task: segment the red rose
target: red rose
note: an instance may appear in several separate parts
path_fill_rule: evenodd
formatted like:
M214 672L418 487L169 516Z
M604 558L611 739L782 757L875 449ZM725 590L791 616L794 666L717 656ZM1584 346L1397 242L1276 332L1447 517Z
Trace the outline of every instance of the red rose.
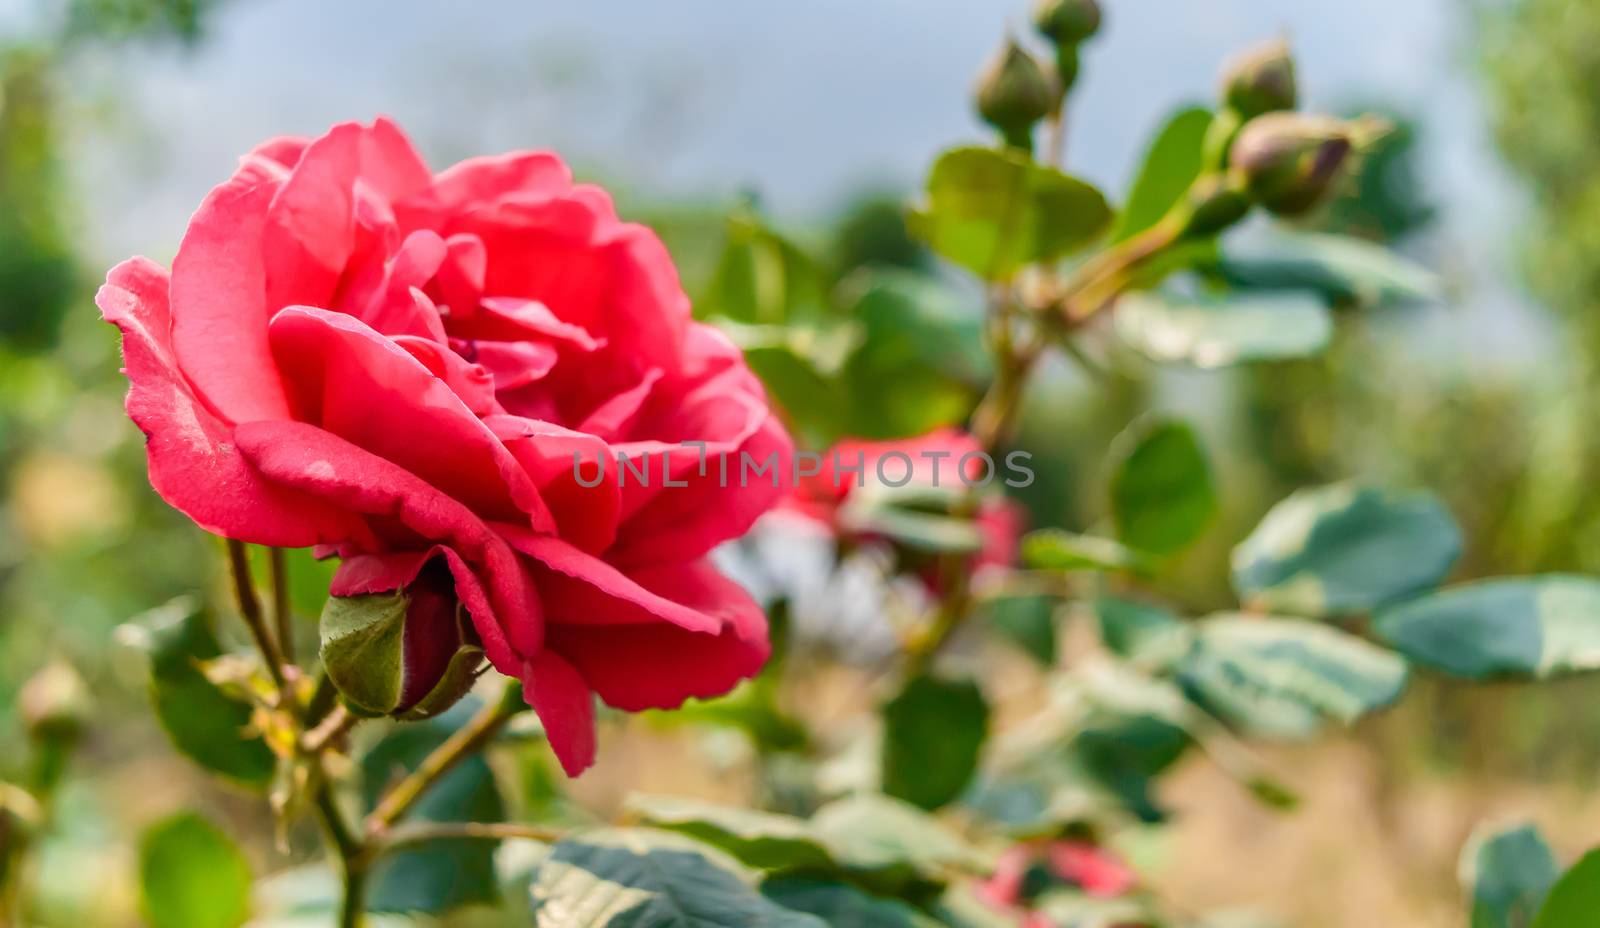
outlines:
M801 478L783 504L828 526L833 533L846 538L859 534L839 519L842 510L853 496L872 486L949 489L952 499L1000 482L1006 476L971 436L962 431L946 427L914 438L885 441L842 440L822 454L818 472ZM974 564L975 569L1013 566L1017 556L1018 538L1024 526L1021 508L1000 493L986 493L979 500L973 518L981 542Z
M271 140L245 156L232 178L212 191L192 219L170 271L138 257L114 267L96 302L122 333L130 415L146 435L151 483L164 498L210 532L266 546L316 546L343 559L331 593L349 595L418 585L427 634L457 634L437 588L463 605L495 669L519 679L566 771L576 773L593 762L593 695L624 711L675 706L688 697L716 696L759 669L769 651L763 613L704 558L716 544L740 535L780 494L767 480L719 480L718 457L779 455L781 473L792 447L737 350L713 329L693 321L670 257L650 229L619 220L603 189L574 182L559 158L539 151L471 159L434 175L394 124L381 119L371 126L341 124L320 138ZM614 454L650 468L648 487L616 465ZM709 467L680 442L704 442ZM585 487L604 458L611 461L605 479Z

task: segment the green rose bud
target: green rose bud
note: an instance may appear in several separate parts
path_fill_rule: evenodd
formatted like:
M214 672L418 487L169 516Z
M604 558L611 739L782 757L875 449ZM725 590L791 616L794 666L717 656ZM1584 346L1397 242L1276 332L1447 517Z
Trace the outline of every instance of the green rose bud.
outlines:
M1280 112L1257 117L1243 127L1229 153L1230 168L1240 176L1252 199L1278 216L1299 216L1324 201L1339 181L1359 143L1370 135L1367 123L1351 123L1330 118Z
M1097 33L1102 23L1102 12L1097 0L1040 0L1034 6L1032 20L1038 32L1060 48L1077 46Z
M1006 47L985 69L980 77L976 92L977 110L982 119L999 131L1011 146L1028 150L1032 149L1032 129L1035 124L1052 113L1060 102L1060 87L1030 55L1013 41L1008 40Z
M1225 65L1222 75L1222 97L1226 105L1245 119L1276 111L1294 109L1297 104L1297 86L1295 66L1288 44L1280 39L1251 48L1232 59Z
M34 741L73 742L80 736L92 712L92 705L87 686L75 669L66 661L56 660L46 665L25 683L18 696L19 713L26 731Z
M351 710L362 716L391 716L406 719L428 718L445 711L469 691L485 655L463 605L458 601L450 571L442 558L429 561L402 590L354 596L329 596L321 620L321 655L325 670Z

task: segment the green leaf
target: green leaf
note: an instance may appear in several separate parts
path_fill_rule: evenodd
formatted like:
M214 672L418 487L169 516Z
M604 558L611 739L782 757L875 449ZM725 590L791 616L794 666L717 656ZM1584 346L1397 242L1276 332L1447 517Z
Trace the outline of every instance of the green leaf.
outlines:
M1227 249L1215 268L1226 281L1239 288L1272 290L1297 289L1312 290L1334 305L1379 305L1412 301L1431 301L1441 297L1440 283L1432 273L1406 261L1387 248L1360 239L1330 234L1301 232L1280 234L1256 245L1246 242Z
M197 813L183 812L161 821L146 831L141 839L139 854L141 903L145 918L151 928L237 928L250 917L251 869L241 850L222 832Z
M1021 542L1020 555L1022 562L1030 568L1038 570L1079 571L1140 571L1148 566L1140 554L1113 540L1069 532L1059 529L1042 529L1027 534Z
M1559 876L1558 867L1549 849L1536 829L1529 824L1492 832L1479 830L1468 843L1461 860L1462 880L1472 897L1471 928L1530 928L1544 900Z
M1005 281L1027 264L1055 260L1089 244L1104 231L1112 214L1102 195L1090 185L1048 167L1041 166L1017 151L969 147L951 149L940 156L929 175L925 207L911 215L910 230L943 256L989 281Z
M676 834L639 829L607 829L577 835L557 843L537 871L531 890L537 928L785 928L826 928L826 923L814 916L783 908L757 892L747 873L712 849Z
M1133 714L1101 710L1091 713L1072 738L1065 752L1069 768L1117 800L1122 807L1145 822L1160 822L1165 816L1154 800L1153 780L1179 760L1192 742L1188 732L1167 720L1153 715Z
M282 549L291 595L291 606L297 615L314 618L320 614L339 563L338 558L317 559L314 548ZM271 589L270 548L252 545L248 551L252 575L260 589Z
M963 496L963 491L955 487L933 487L925 484L911 483L898 487L873 482L850 496L837 512L838 523L850 532L880 536L902 546L934 553L974 553L982 547L982 536L977 524L969 517L951 514Z
M1191 695L1212 711L1253 733L1281 737L1304 737L1319 729L1325 717L1348 723L1397 699L1404 686L1407 674L1406 664L1392 653L1330 626L1309 621L1229 615L1204 619L1197 627L1196 645L1180 666L1179 679Z
M1589 852L1567 871L1553 887L1533 924L1533 928L1589 928L1595 924L1596 913L1600 911L1600 848Z
M705 700L691 699L677 709L666 711L650 710L649 717L666 724L702 724L735 729L745 732L761 749L772 751L794 751L804 749L810 740L804 725L777 706L771 687L758 685L746 680L727 695Z
M807 868L832 869L833 861L828 851L812 834L806 820L787 815L730 807L671 797L637 795L628 798L625 807L628 813L653 826L682 833L724 851L745 864L767 870L803 869Z
M926 675L912 679L881 709L885 727L882 748L883 792L925 809L936 809L959 796L977 768L980 751L988 729L989 708L980 690L972 680L945 680Z
M1171 667L1187 653L1195 637L1190 626L1174 614L1162 608L1112 597L1100 597L1096 603L1096 612L1099 620L1101 639L1108 649L1121 658L1148 669L1157 670Z
M1600 580L1576 575L1546 575L1534 577L1489 580L1460 585L1391 607L1374 618L1375 631L1409 659L1452 675L1473 678L1508 675L1542 678L1600 669Z
M865 337L863 327L853 320L783 325L747 325L720 318L716 324L743 353L748 364L806 439L819 446L830 444L849 424L843 420L849 409L841 379L843 367Z
M1315 298L1298 294L1238 295L1223 297L1186 297L1147 291L1128 295L1118 306L1115 316L1116 331L1127 344L1156 362L1185 362L1201 368L1218 368L1249 361L1307 357L1325 349L1333 330L1328 310Z
M1116 464L1110 488L1113 519L1120 539L1132 547L1157 554L1172 554L1196 540L1212 520L1217 506L1210 467L1194 432L1186 424L1171 420L1148 420L1135 424L1117 440Z
M974 298L958 293L929 275L894 269L864 269L853 274L838 288L844 315L861 327L862 339L845 364L840 384L848 401L834 406L833 416L854 437L882 439L916 436L963 420L989 380L991 367L981 336L983 312Z
M1056 659L1057 641L1055 614L1060 601L1059 597L1047 594L998 595L982 603L988 623L1042 665L1048 667L1054 665Z
M376 911L440 912L469 903L492 903L499 898L493 863L494 842L466 839L448 839L428 842L386 857L374 868L367 908ZM414 768L474 713L476 700L469 698L435 719L394 726L360 758L364 801L370 810L393 780ZM423 796L411 814L417 820L495 822L504 820L505 808L490 768L482 754L469 756L440 778Z
M827 307L826 292L820 268L803 250L764 224L752 209L743 206L728 217L725 244L712 280L701 297L699 309L706 314L749 323L775 324L815 317Z
M1233 553L1233 580L1240 597L1259 609L1315 616L1332 616L1367 611L1435 586L1447 573L1461 551L1461 534L1450 514L1432 495L1424 492L1397 492L1345 483L1296 492L1273 508L1254 531Z
M836 859L850 874L853 882L886 894L914 893L944 885L954 873L984 872L992 862L990 858L946 829L941 823L915 806L884 795L861 794L832 802L813 815L812 828L830 849Z
M1150 145L1111 237L1112 242L1122 241L1154 225L1163 218L1188 190L1202 170L1204 141L1213 116L1207 109L1195 107L1179 110L1170 117Z
M766 897L786 908L818 916L831 928L939 928L939 923L900 901L875 897L847 884L828 880L794 876L785 876L767 880L760 889Z
M189 599L177 599L126 625L120 635L140 647L149 658L151 697L158 720L179 751L204 768L251 788L264 789L272 781L276 767L276 756L253 727L253 708L247 700L230 695L207 678L200 665L223 655L207 616Z

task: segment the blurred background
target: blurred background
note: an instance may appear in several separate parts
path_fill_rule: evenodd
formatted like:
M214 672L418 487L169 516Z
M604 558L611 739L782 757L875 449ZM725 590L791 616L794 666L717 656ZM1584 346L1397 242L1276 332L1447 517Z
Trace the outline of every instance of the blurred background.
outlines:
M170 261L190 211L252 145L277 134L318 134L335 121L393 115L437 168L469 154L547 146L617 192L624 214L656 225L670 244L691 295L710 297L725 239L755 217L818 255L817 280L829 287L862 263L932 264L905 236L899 212L939 148L983 137L968 105L971 80L1008 29L1024 29L1023 4L1006 0L815 0L802 4L605 0L579 4L385 0L0 0L0 715L7 720L19 686L49 657L65 657L89 679L99 708L84 758L68 779L40 873L45 925L134 925L132 842L141 825L200 794L234 827L271 847L265 811L202 781L167 746L144 703L142 671L112 634L130 615L216 581L212 544L147 488L140 436L122 414L115 331L99 321L91 297L106 268L133 252ZM1089 48L1071 111L1067 166L1113 194L1124 189L1150 134L1175 107L1211 100L1219 62L1244 45L1281 35L1292 41L1312 109L1382 111L1402 127L1320 223L1389 243L1445 278L1446 301L1343 319L1328 357L1225 371L1122 375L1109 393L1062 369L1035 386L1019 444L1035 452L1040 479L1026 497L1035 523L1081 529L1095 521L1103 449L1134 412L1151 405L1189 415L1204 431L1223 487L1224 517L1165 583L1169 596L1197 610L1228 603L1226 555L1272 503L1295 487L1353 476L1437 491L1462 523L1469 544L1459 576L1600 569L1600 433L1592 419L1600 388L1600 6L1589 0L1351 0L1338 4L1286 4L1272 0L1111 0L1105 36ZM1328 744L1270 750L1268 759L1305 800L1293 814L1263 809L1200 762L1167 784L1174 826L1158 850L1157 887L1181 909L1247 908L1309 926L1463 924L1454 861L1471 827L1484 817L1533 817L1568 855L1600 837L1600 680L1580 679L1534 687L1421 682L1399 708ZM717 796L715 777L687 769L671 736L645 730L608 733L619 745L577 789L602 807L628 786ZM19 742L15 722L3 722L0 746Z

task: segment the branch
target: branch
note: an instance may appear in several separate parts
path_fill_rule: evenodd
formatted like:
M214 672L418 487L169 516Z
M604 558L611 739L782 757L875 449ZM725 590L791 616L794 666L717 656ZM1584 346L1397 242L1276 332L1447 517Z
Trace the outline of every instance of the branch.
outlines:
M511 839L527 839L553 844L565 837L560 830L528 823L436 822L419 822L400 826L389 833L382 847L384 851L434 840L465 839L496 841Z
M270 548L270 564L273 593L273 611L278 644L284 661L292 664L295 659L292 606L290 600L290 586L284 549L276 547Z
M375 836L382 835L416 805L428 789L465 758L481 750L496 737L502 727L515 715L527 707L517 681L509 681L499 700L484 706L472 719L455 732L387 793L368 817L366 824L367 834Z
M276 688L279 703L295 712L299 706L289 689L281 656L266 625L261 606L251 576L246 547L244 543L228 538L226 543L236 599L241 614L255 644L267 666L268 672Z

